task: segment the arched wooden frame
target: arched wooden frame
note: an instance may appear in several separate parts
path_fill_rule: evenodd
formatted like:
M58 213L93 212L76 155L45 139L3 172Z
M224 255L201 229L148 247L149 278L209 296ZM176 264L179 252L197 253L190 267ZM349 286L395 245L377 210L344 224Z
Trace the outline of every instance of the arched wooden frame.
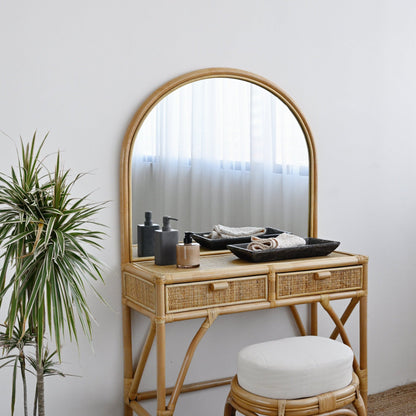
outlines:
M211 78L230 78L242 80L255 84L267 90L284 102L296 118L302 128L307 144L309 155L309 219L308 234L312 237L317 237L317 184L316 161L316 153L311 131L305 118L292 99L284 92L274 84L268 80L252 73L241 70L229 68L208 68L191 72L180 76L164 84L150 95L139 108L132 119L125 134L122 146L120 172L120 195L121 225L121 263L124 264L133 261L132 248L132 213L131 170L133 149L136 133L151 110L165 97L173 91L189 83L200 80Z

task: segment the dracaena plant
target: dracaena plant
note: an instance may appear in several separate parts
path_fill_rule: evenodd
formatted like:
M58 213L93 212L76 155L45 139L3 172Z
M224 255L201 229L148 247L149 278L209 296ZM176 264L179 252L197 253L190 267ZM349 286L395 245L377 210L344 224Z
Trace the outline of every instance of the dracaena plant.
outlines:
M72 197L73 187L83 175L76 175L73 179L69 171L61 167L60 153L56 156L55 167L52 171L47 168L41 155L46 137L37 146L36 133L30 142L25 144L21 141L17 167L12 167L10 174L0 173L0 237L2 264L0 275L0 308L7 312L5 337L13 338L13 332L17 324L23 334L27 331L32 334L36 349L35 361L37 398L35 411L40 416L45 416L44 395L44 380L45 334L50 335L56 346L57 355L60 360L62 340L66 332L72 340L78 341L78 323L90 340L92 333L92 316L87 300L87 290L97 280L102 280L102 264L92 253L102 248L100 242L105 234L101 230L101 225L94 220L96 215L105 204L89 202L90 194L79 198Z
M28 329L24 329L22 319L20 319L13 329L12 334L8 333L6 325L1 324L0 335L0 347L3 353L0 359L0 369L7 366L13 366L12 385L11 410L12 415L14 412L16 397L17 376L18 368L20 368L23 388L23 396L24 412L25 416L28 414L27 397L27 383L26 379L27 363L27 358L26 351L28 347L33 347L35 344L33 335Z
M26 372L37 375L38 366L37 363L37 355L29 352L36 346L35 339L35 334L24 328L22 319L19 319L13 330L11 336L7 332L7 325L0 324L0 347L2 350L2 355L0 358L0 369L4 367L13 367L12 378L11 413L14 414L16 400L17 384L17 376L20 368L23 391L23 403L24 415L28 416L28 405L27 382ZM59 362L54 358L57 354L56 349L53 353L49 353L48 348L44 346L43 351L42 364L43 376L46 377L56 375L64 377L67 375L58 369ZM33 412L33 416L37 416L38 406L38 392L35 388Z

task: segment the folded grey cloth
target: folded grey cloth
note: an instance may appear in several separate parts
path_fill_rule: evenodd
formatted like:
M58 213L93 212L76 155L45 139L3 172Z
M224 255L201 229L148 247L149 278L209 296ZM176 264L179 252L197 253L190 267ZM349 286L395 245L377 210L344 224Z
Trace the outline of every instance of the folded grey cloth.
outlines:
M209 238L216 239L223 238L227 238L248 237L263 234L266 232L266 229L261 227L230 227L218 224L213 227L213 231L209 234Z
M253 236L251 239L252 241L247 247L247 249L255 251L259 251L276 248L287 248L300 246L306 244L306 240L301 237L291 234L283 233L278 236L271 238L261 238Z

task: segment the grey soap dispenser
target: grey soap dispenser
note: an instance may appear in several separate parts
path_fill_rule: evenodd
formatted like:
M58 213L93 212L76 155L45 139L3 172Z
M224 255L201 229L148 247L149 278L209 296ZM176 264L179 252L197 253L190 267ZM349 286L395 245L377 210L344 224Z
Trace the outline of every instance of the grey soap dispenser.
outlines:
M164 216L162 230L156 230L154 233L154 245L155 265L169 265L176 264L176 244L178 243L179 235L178 230L172 229L170 225L170 220L176 220L178 219L168 216Z
M159 224L153 224L152 219L152 212L148 210L145 214L145 220L144 224L137 225L137 232L138 254L139 257L154 256L154 232L159 229Z

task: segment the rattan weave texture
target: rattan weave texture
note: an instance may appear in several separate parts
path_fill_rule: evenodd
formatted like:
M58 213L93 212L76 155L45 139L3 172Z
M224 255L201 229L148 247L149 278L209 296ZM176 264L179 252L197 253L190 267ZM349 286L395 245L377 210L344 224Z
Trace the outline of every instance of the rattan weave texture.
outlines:
M176 312L207 307L234 304L241 302L251 302L267 300L267 275L243 278L229 279L222 280L221 283L228 283L228 288L221 290L213 290L212 285L216 282L198 282L186 284L177 284L167 286L167 300L166 307L168 312Z
M125 295L127 297L132 301L145 308L153 312L155 311L156 298L155 297L155 288L151 283L136 276L134 276L128 273L124 273Z
M363 274L361 265L354 267L342 268L334 269L330 269L330 277L322 280L316 279L316 275L320 271L306 272L299 272L278 274L277 279L277 296L280 298L308 294L313 294L326 293L335 290L339 291L340 290L358 289L362 287L362 278Z

